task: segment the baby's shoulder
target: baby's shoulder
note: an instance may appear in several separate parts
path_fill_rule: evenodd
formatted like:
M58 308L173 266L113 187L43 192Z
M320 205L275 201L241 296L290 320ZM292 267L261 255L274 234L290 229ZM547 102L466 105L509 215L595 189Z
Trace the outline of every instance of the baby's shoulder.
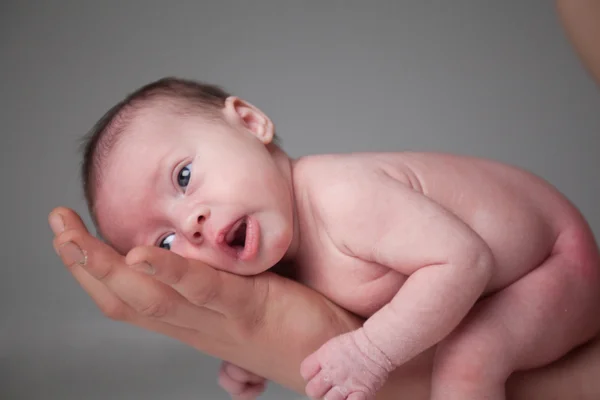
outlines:
M365 203L365 196L370 196L374 193L381 193L387 190L394 190L395 183L412 186L413 182L409 168L403 161L403 153L350 153L348 154L333 154L309 156L297 160L294 169L294 178L297 195L310 205L316 215L324 213L330 216L340 213L345 216L346 211L351 213L356 212L356 208Z
M317 181L321 178L334 177L339 177L347 174L349 169L353 170L357 169L368 170L376 167L377 162L376 157L376 153L340 153L338 154L324 154L305 156L296 160L294 170L296 175L300 175L311 181Z
M374 173L378 168L378 163L376 159L367 155L351 153L352 154L334 154L314 155L303 157L298 159L294 167L294 179L297 183L297 187L301 189L305 193L310 193L312 200L322 199L325 196L331 196L333 192L343 190L344 193L349 190L354 190L360 188L360 183L365 177Z
M405 183L411 173L410 165L406 163L407 153L385 153L364 152L354 153L314 155L303 157L297 160L293 170L295 178L305 190L316 195L326 195L338 198L340 194L347 195L355 191L363 191L368 185L378 182L382 179L390 179Z

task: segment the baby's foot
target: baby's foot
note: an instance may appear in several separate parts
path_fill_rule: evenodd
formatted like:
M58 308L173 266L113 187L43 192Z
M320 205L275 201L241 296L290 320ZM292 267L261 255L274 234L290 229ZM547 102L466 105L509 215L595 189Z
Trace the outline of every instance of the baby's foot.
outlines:
M362 329L335 337L327 342L319 349L304 360L301 365L301 375L307 383L305 390L306 394L312 398L330 400L373 400L377 391L382 387L393 367L385 355L371 343L362 330Z
M225 361L223 361L219 373L218 382L221 387L230 394L233 400L254 400L266 389L266 379L235 365Z

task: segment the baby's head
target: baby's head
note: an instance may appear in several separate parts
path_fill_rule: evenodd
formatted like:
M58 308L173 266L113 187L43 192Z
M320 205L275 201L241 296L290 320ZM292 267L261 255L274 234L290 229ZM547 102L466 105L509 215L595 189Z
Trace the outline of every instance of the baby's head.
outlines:
M82 170L83 186L90 213L98 231L105 240L123 254L140 245L161 246L186 257L201 260L215 267L241 274L255 274L270 268L288 252L294 236L294 206L290 160L274 143L275 133L271 120L260 110L240 98L229 95L218 87L188 80L165 78L142 87L109 110L86 137Z

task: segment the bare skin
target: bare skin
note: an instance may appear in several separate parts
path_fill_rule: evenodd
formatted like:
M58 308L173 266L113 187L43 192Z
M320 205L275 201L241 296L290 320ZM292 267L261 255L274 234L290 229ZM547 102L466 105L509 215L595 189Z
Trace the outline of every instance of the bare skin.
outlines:
M560 193L534 175L496 162L441 154L399 153L311 156L293 160L271 143L275 130L269 118L256 107L236 97L227 98L220 123L197 116L179 117L156 106L137 118L111 155L98 190L97 215L103 235L135 265L145 260L133 248L157 245L231 273L245 275L260 274L279 262L293 264L293 278L325 295L329 300L367 320L362 327L329 340L302 362L301 373L307 382L305 390L311 398L373 400L392 372L436 344L431 399L505 399L505 382L513 371L547 365L594 336L600 325L593 317L600 298L600 263L596 243L584 219ZM220 381L226 389L242 375L241 370L225 364ZM248 396L260 391L261 379L247 373Z
M361 392L360 398L371 399L386 371L402 364L432 345L439 343L434 366L432 399L504 399L504 382L514 370L536 367L555 360L597 333L596 305L600 299L599 258L594 238L582 217L556 190L532 175L493 162L436 154L367 154L328 157L304 168L320 172L316 189L303 189L321 198L313 201L313 207L338 253L311 248L307 251L309 268L300 270L300 280L324 293L336 303L368 319L361 330L331 340L303 363L301 372L309 381L306 392L319 399L328 390L337 390L343 396L331 395L332 399L352 398L352 390ZM373 381L356 383L366 368L376 377ZM327 264L340 267L323 272ZM328 179L324 171L335 171Z
M557 0L556 4L559 18L563 25L568 39L569 39L576 53L580 58L584 66L592 78L598 85L600 82L600 1L596 0Z
M298 371L302 360L330 338L360 327L362 321L307 287L269 272L247 277L229 274L212 268L199 261L182 258L174 253L153 247L138 248L154 268L149 274L132 271L125 257L90 234L74 210L58 207L50 214L50 223L55 233L54 247L69 271L107 318L127 323L174 338L202 352L243 367L300 393L304 391L304 382ZM561 360L537 369L513 373L507 384L507 398L514 400L547 400L556 399L597 400L600 389L597 377L600 372L600 338L597 337L587 345L571 352ZM427 351L393 372L377 396L377 400L394 400L399 398L425 400L429 398L433 351ZM221 310L218 317L212 312L216 308ZM227 286L220 284L227 279Z

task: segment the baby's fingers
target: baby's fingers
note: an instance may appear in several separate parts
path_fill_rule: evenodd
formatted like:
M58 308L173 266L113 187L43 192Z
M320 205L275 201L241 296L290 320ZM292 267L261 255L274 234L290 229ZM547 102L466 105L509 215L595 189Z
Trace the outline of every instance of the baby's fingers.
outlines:
M309 381L315 377L321 370L321 364L317 353L315 351L303 360L300 366L300 373L302 377L305 381Z
M265 378L262 377L249 371L229 362L223 362L221 366L221 372L227 375L238 382L242 382L256 384L264 382Z
M218 382L221 387L231 395L232 399L237 400L252 400L257 398L266 389L266 379L228 362L223 362L220 368Z

